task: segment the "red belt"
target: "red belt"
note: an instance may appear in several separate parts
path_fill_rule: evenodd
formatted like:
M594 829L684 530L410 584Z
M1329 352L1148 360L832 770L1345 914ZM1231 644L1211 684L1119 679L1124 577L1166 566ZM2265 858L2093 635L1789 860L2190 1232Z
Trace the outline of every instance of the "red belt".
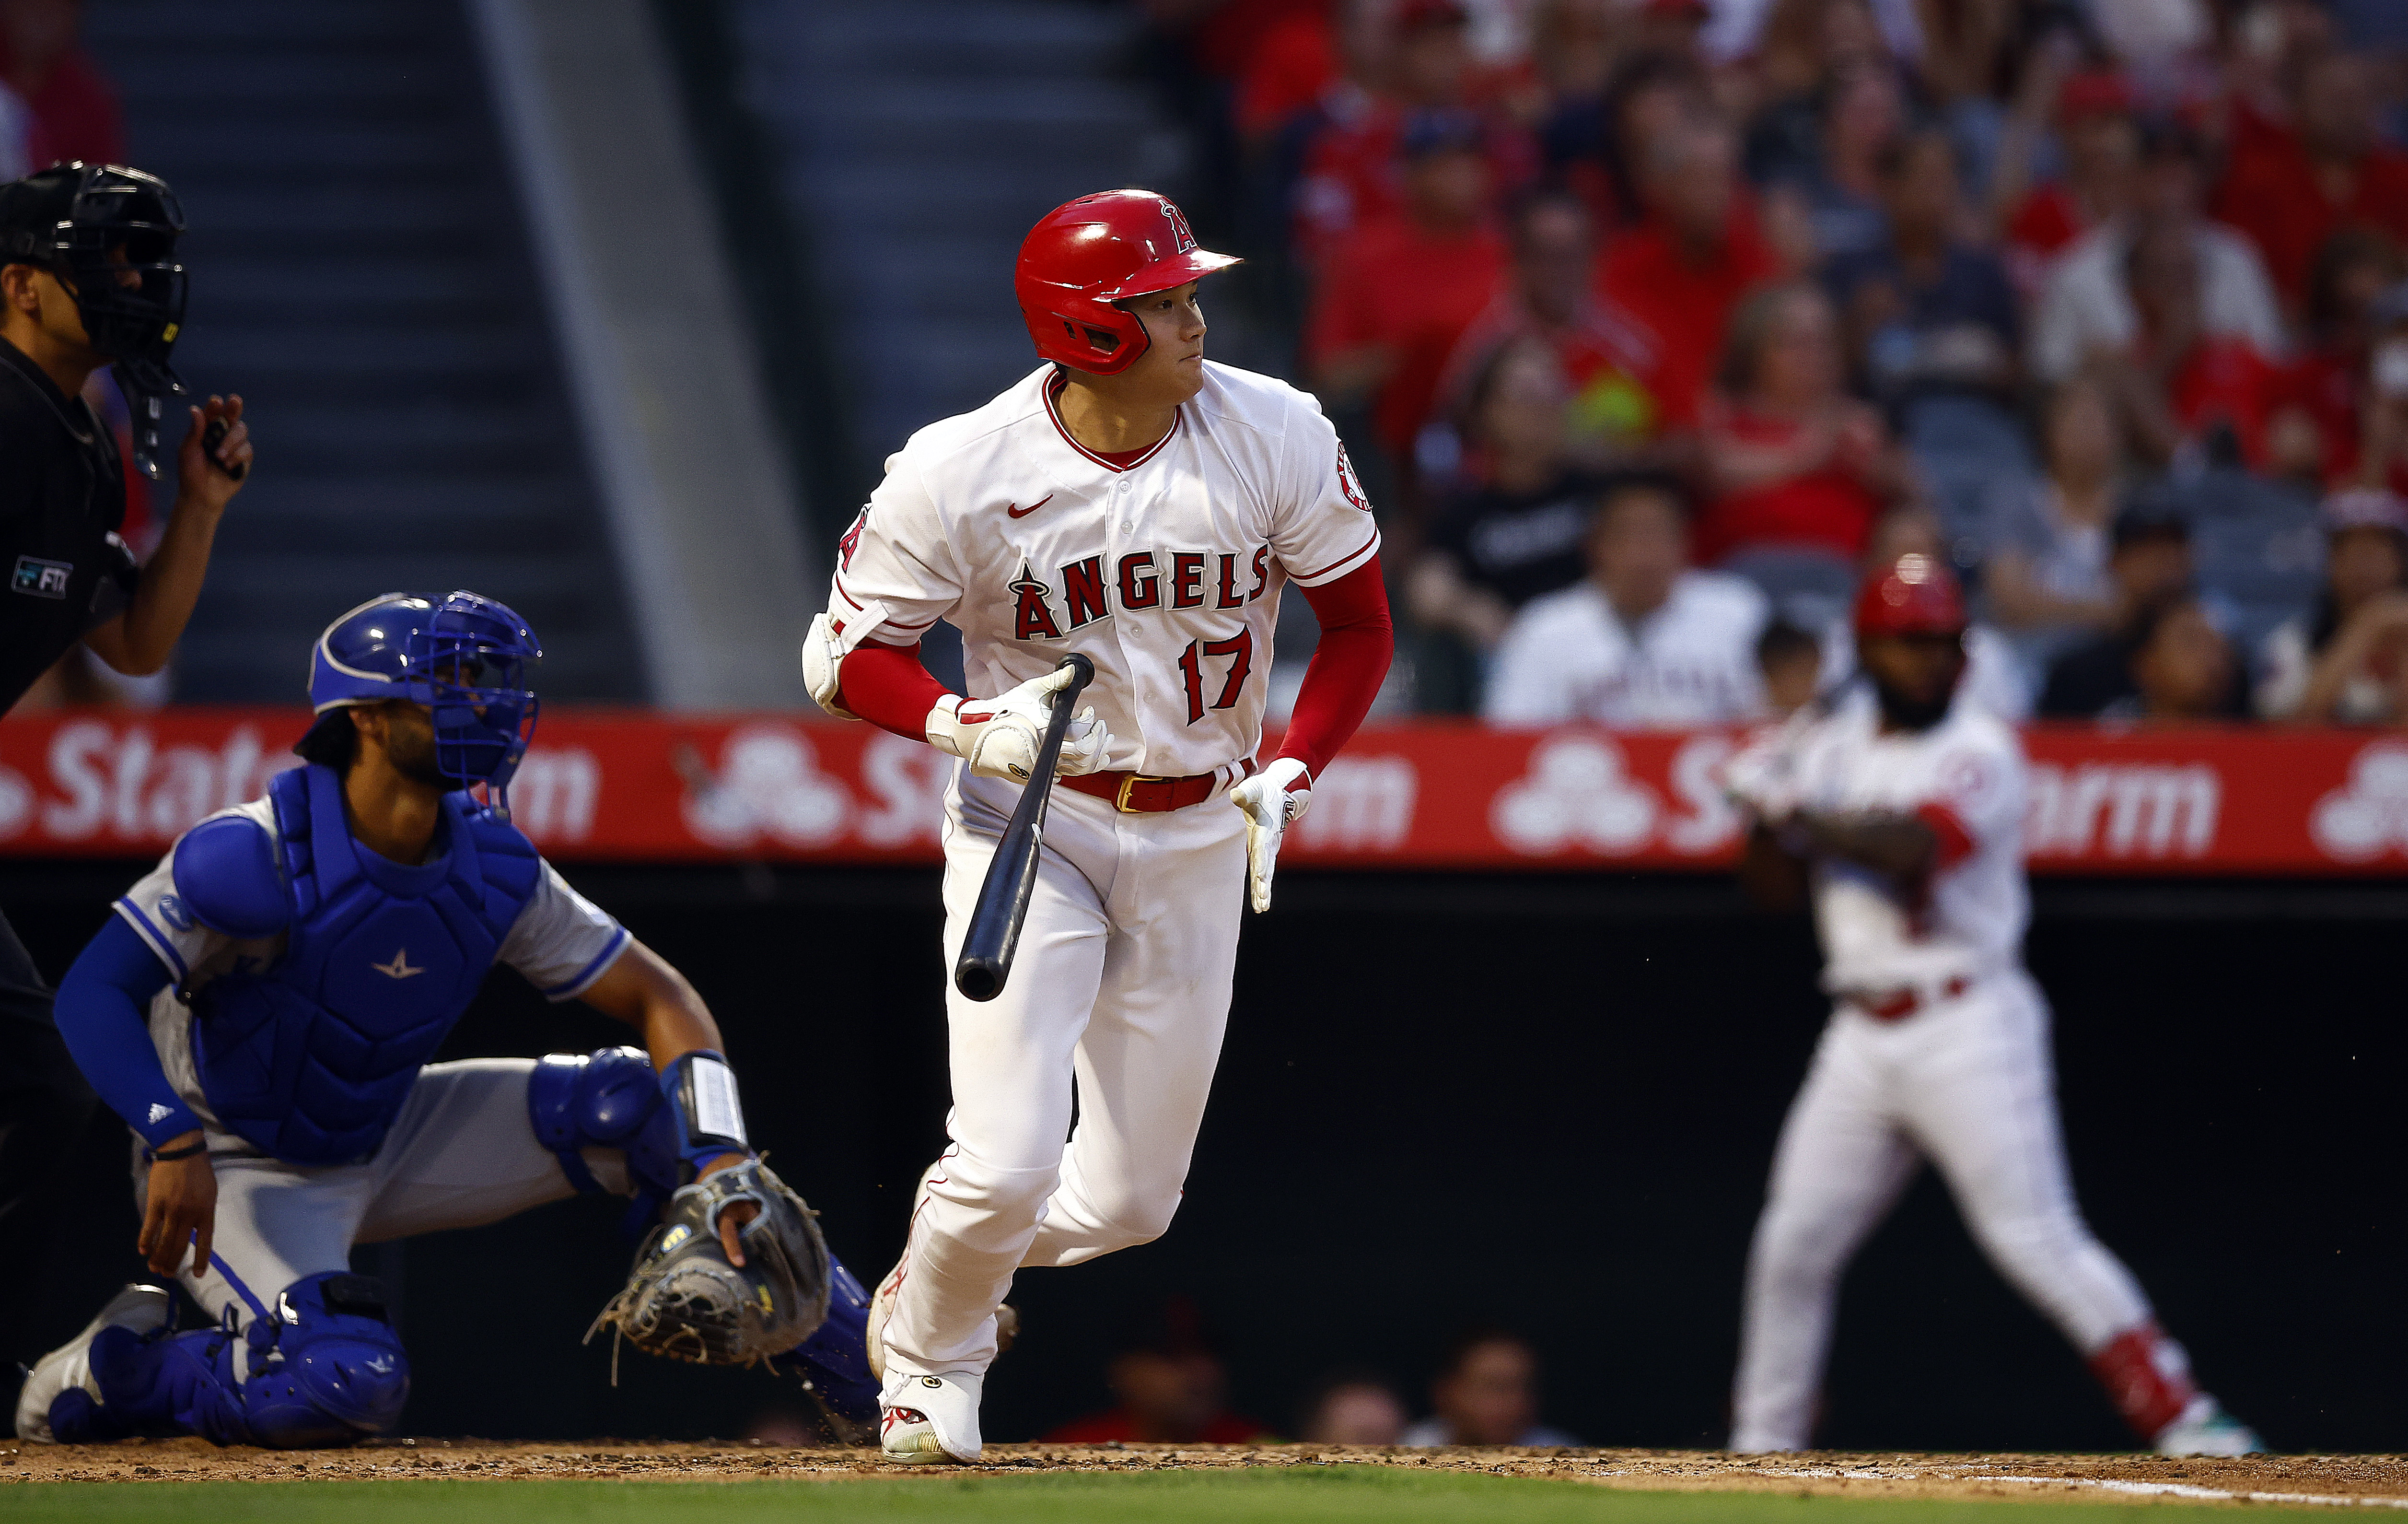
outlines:
M1852 991L1842 997L1866 1014L1879 1021L1896 1022L1915 1014L1928 1003L1918 986L1907 985L1884 992ZM1970 989L1971 981L1964 976L1953 976L1939 988L1938 999L1954 999Z
M1122 812L1143 813L1169 812L1210 799L1224 781L1226 769L1196 775L1162 777L1122 771L1098 772L1061 777L1059 785L1111 802ZM1255 769L1250 758L1240 766L1239 779L1252 774Z

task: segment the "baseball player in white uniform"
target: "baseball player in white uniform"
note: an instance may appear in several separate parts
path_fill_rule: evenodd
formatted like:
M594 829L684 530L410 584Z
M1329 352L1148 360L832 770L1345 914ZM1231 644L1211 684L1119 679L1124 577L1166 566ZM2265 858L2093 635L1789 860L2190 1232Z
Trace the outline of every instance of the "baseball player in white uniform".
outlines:
M2078 1348L2138 1436L2166 1454L2239 1455L2263 1446L2192 1381L2185 1351L2158 1329L2147 1300L2125 1266L2091 1234L2071 1194L2056 1108L2047 1003L2019 959L2029 908L2021 855L2027 769L2014 733L1975 704L1956 701L1967 624L1961 593L1944 565L1910 554L1866 584L1854 616L1860 665L1870 688L1805 711L1732 761L1729 788L1757 817L1742 871L1760 897L1776 904L1810 891L1834 1010L1782 1132L1749 1262L1731 1448L1748 1453L1808 1447L1841 1273L1927 1157L1938 1168L1986 1256Z
M1029 776L1066 654L1086 655L1096 672L1066 745L1013 975L997 999L980 1004L948 989L953 1142L924 1179L903 1257L874 1293L870 1350L882 1369L883 1452L897 1463L977 1460L982 1381L996 1351L996 1311L1020 1268L1073 1264L1160 1236L1178 1203L1226 1020L1242 897L1266 909L1281 830L1303 811L1313 778L1369 711L1393 648L1371 510L1315 400L1276 381L1205 361L1197 280L1236 261L1199 250L1181 212L1163 196L1133 189L1083 197L1041 219L1018 255L1016 294L1043 365L983 408L915 433L841 542L829 604L804 644L805 675L821 703L958 755L944 829L947 961L955 957L996 842ZM1311 600L1324 630L1279 756L1256 766L1278 598L1291 582ZM919 663L917 641L941 617L961 629L972 697L948 693Z

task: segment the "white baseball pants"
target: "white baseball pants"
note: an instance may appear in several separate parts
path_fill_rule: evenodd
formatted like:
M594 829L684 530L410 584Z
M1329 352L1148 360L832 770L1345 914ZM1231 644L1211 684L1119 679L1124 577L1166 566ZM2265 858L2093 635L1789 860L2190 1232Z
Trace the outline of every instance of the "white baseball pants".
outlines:
M576 1193L553 1154L536 1141L526 1096L535 1060L500 1057L427 1065L376 1153L363 1163L307 1168L258 1156L238 1136L208 1129L217 1190L211 1266L195 1268L188 1250L178 1282L212 1319L239 1329L293 1283L308 1275L348 1270L351 1246L491 1223ZM599 1184L611 1192L627 1190L624 1156L616 1150L591 1148L581 1154ZM148 1172L136 1149L134 1172L137 1212L147 1192Z
M2045 999L2021 969L1982 979L1967 993L1897 1022L1881 1022L1842 1002L1828 1024L1781 1134L1747 1271L1742 1355L1734 1391L1734 1451L1806 1449L1824 1370L1840 1279L1854 1252L1896 1202L1924 1157L1936 1164L1977 1242L2000 1273L2054 1322L2086 1358L2151 1316L2148 1302L2128 1271L2091 1234L2071 1194L2059 1129Z
M1057 787L1052 798L1030 905L1006 989L992 1002L968 1001L949 982L976 898L1020 786L962 770L947 798L945 887L952 1140L910 1229L900 1285L882 1336L890 1376L984 1369L996 1355L995 1316L1020 1267L1070 1265L1161 1236L1178 1206L1226 1023L1246 875L1243 817L1223 793L1174 812L1127 815L1106 801Z

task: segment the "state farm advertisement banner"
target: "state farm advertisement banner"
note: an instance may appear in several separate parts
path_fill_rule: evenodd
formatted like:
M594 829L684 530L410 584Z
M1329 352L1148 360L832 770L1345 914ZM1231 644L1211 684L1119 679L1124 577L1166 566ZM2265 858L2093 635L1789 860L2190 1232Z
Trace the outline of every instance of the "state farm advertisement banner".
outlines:
M950 757L868 726L769 715L700 717L551 709L511 793L518 821L548 854L563 861L933 863ZM1742 824L1715 789L1716 768L1746 737L1742 729L1643 734L1492 731L1466 724L1426 722L1366 729L1316 787L1312 812L1293 829L1284 860L1323 866L1453 870L1712 869L1730 859ZM2408 875L2408 740L2374 732L2263 730L2114 731L2038 726L2026 734L2034 769L2028 833L2035 869L2054 874ZM258 796L308 718L290 710L192 709L154 712L70 712L0 722L0 855L24 858L150 855L208 812Z

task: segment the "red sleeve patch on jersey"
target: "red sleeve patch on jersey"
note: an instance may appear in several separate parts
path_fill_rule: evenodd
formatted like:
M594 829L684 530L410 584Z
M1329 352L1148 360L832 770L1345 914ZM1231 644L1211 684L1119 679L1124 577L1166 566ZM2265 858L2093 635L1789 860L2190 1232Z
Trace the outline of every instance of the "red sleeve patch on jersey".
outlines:
M1971 856L1976 849L1978 843L1955 811L1943 803L1928 802L1916 809L1915 817L1932 830L1937 841L1936 871L1952 869Z

